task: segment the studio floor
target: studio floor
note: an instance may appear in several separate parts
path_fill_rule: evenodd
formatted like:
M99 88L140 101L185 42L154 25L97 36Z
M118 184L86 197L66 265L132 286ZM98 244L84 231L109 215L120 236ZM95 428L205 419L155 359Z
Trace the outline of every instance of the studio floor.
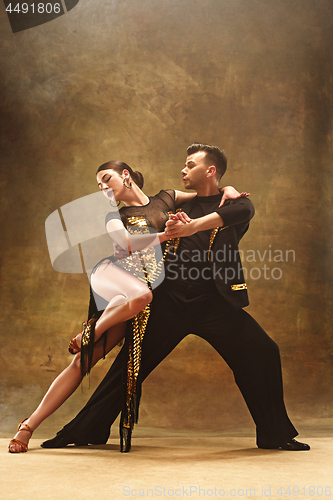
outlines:
M222 436L197 432L181 433L170 430L158 432L144 429L133 438L132 452L125 454L119 453L119 443L117 438L110 439L107 445L46 450L39 447L43 439L38 437L31 440L28 453L14 455L7 452L9 438L0 438L0 499L63 499L75 500L94 499L99 500L133 498L249 498L253 497L274 499L328 498L333 496L333 438L331 433L306 431L299 439L310 444L311 450L307 452L295 452L276 450L261 450L256 448L254 438L246 436Z

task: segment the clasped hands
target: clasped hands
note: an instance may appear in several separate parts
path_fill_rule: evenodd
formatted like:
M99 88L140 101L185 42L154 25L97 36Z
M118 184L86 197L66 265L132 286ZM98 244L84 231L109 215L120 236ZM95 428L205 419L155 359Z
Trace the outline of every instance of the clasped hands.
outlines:
M168 239L172 238L189 236L196 232L192 228L191 224L192 220L185 212L179 212L175 214L170 214L169 219L166 223L165 234L168 238Z

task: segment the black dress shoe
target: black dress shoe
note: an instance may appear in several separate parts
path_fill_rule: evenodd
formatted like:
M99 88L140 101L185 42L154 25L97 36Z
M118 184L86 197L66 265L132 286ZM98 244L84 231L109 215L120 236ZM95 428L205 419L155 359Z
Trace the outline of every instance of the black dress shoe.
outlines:
M44 441L40 446L44 448L61 448L65 447L69 444L75 444L75 446L86 446L89 444L86 442L78 443L74 443L73 439L68 436L64 431L59 431L55 437L51 439Z
M285 445L280 446L280 449L291 451L306 451L310 450L310 446L308 444L299 442L297 440L293 439L291 441L284 444Z

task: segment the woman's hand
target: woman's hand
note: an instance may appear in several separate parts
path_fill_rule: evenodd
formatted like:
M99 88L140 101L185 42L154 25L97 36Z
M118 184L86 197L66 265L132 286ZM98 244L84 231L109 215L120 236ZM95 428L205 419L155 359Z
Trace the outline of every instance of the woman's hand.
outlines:
M247 197L251 194L246 192L239 193L234 187L230 186L227 186L219 190L223 193L223 194L219 207L223 206L225 202L228 198L233 200L238 199L242 197Z

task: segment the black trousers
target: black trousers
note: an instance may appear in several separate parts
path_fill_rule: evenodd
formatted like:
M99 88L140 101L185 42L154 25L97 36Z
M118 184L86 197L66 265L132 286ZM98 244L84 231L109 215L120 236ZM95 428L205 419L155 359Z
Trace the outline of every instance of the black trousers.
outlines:
M288 417L284 406L280 356L278 347L253 318L242 309L232 308L219 294L196 284L190 285L176 282L165 282L154 291L154 297L151 307L151 313L144 338L140 374L141 383L149 374L173 349L187 334L196 334L209 342L227 363L233 372L235 380L244 398L256 425L258 447L276 447L289 441L298 434ZM123 347L107 374L86 405L72 421L64 427L63 432L77 444L84 443L99 444L107 442L110 432L110 427L122 409L124 393L124 370L126 355Z

